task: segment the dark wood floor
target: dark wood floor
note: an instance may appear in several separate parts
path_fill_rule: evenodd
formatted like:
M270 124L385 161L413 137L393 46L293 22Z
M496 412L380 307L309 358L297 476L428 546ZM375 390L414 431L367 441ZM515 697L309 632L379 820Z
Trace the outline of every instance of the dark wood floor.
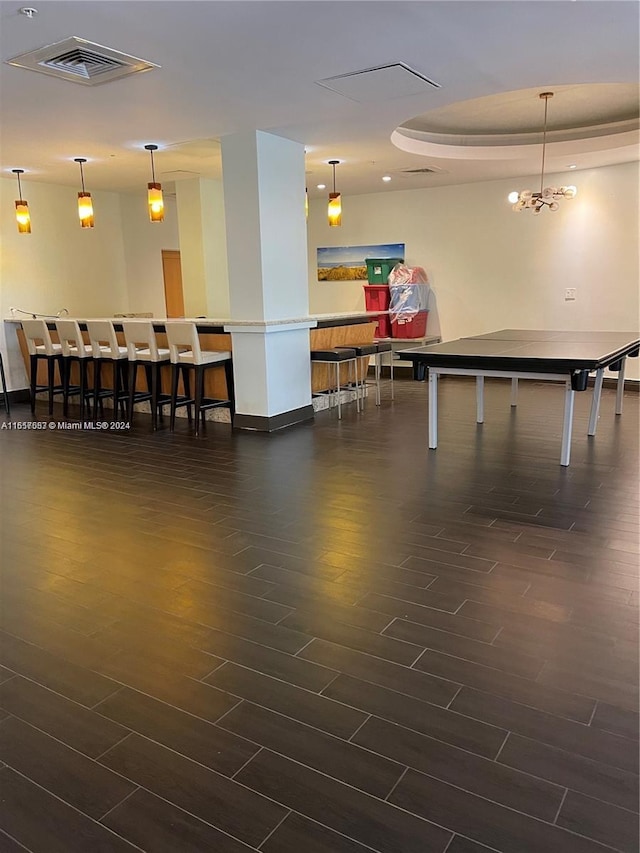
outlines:
M518 410L509 410L509 383L487 383L487 424L475 427L473 386L466 381L442 381L440 448L426 451L426 385L399 381L395 404L369 405L363 417L348 406L341 424L328 412L311 424L266 437L209 424L205 437L149 432L145 419L133 433L0 430L3 564L0 687L0 850L40 853L97 853L142 850L152 853L445 853L588 853L638 850L638 619L638 394L627 394L623 418L614 418L612 392L604 391L598 436L586 439L589 393L577 395L572 466L559 467L562 390L532 382L522 388ZM14 420L29 420L27 407L15 407Z

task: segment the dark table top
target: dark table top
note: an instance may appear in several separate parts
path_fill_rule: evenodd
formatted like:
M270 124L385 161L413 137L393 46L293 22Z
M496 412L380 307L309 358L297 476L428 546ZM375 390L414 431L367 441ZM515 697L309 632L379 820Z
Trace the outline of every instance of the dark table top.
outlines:
M437 367L456 367L466 369L476 369L550 373L571 373L575 371L591 371L614 364L626 355L637 356L640 345L640 335L636 332L580 332L525 330L502 330L483 335L412 349L403 350L403 358L414 362Z

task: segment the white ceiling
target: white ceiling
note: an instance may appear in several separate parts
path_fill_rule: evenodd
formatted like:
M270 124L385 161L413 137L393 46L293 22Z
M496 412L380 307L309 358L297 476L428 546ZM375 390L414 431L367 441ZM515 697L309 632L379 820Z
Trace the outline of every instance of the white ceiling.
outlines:
M332 182L327 159L340 159L336 182L344 195L456 183L536 173L540 152L524 145L519 159L439 159L397 149L389 139L396 128L433 111L436 118L455 117L458 133L466 128L463 102L525 90L561 89L568 94L580 84L638 84L639 4L614 0L515 0L503 1L338 0L173 0L83 0L79 2L28 0L39 12L32 20L18 13L21 3L2 0L0 7L0 169L26 168L25 179L74 185L79 175L73 156L89 158L85 171L88 189L132 190L150 180L146 143L157 142L156 170L160 180L169 181L195 175L220 176L219 137L239 131L260 128L305 144L310 196L324 195L315 184ZM73 35L155 62L161 68L90 88L10 66L4 60ZM399 61L440 85L407 95L358 102L316 83L327 78ZM564 147L548 153L547 171L564 170L570 161L583 168L637 158L637 146L590 151L564 142ZM530 117L525 103L518 99L518 126L534 126L541 120L540 101L532 96ZM432 165L442 170L434 175L402 175L402 171ZM469 105L469 133L475 124L493 120L479 118L478 103ZM560 97L548 106L557 126L563 126ZM597 100L587 113L597 120ZM386 185L380 181L385 173L394 179Z

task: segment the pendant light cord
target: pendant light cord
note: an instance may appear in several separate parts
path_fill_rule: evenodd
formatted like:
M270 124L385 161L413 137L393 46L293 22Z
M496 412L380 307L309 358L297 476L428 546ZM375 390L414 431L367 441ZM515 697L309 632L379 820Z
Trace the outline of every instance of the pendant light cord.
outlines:
M20 174L21 173L17 172L17 179L18 181L19 195L20 200L21 204L23 200L22 198L21 185L20 178Z
M83 166L82 162L79 162L81 175L82 192L85 193L85 187L83 171Z
M151 162L152 170L152 182L154 183L156 182L155 177L154 160L153 153L153 149L150 149Z
M542 156L541 175L540 192L542 195L543 189L544 179L545 159L546 145L547 123L548 97L545 97L544 127L543 130L543 141Z
M333 191L334 195L336 191L335 184L335 172L336 164L334 163L332 164L333 174Z

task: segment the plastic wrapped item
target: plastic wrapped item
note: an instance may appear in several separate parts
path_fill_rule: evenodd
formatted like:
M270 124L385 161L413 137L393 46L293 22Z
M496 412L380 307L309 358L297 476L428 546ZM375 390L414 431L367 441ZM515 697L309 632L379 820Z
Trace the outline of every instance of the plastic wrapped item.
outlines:
M409 320L420 312L426 312L429 307L430 288L427 276L422 267L409 267L403 264L397 264L389 274L390 303L389 307L391 322Z

